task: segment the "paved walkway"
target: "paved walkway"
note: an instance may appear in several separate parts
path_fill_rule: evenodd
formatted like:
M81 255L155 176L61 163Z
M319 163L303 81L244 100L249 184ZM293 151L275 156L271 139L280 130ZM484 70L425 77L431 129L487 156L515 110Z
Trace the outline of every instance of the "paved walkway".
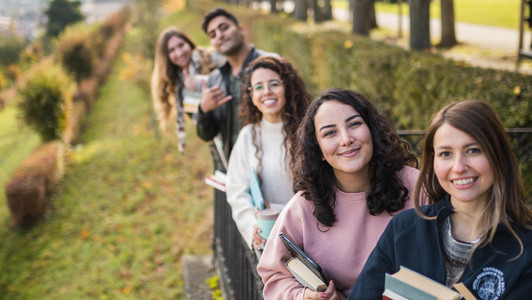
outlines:
M457 22L455 27L457 40L461 43L472 46L479 49L479 51L471 50L472 54L454 53L450 51L443 53L444 56L455 59L465 61L471 65L511 71L516 71L516 61L519 45L519 31L513 29ZM376 17L378 26L397 31L399 26L399 18L397 13L377 13ZM431 19L430 25L431 39L438 41L441 35L441 23L439 19ZM332 10L334 18L340 21L348 21L349 18L347 10L337 8ZM532 64L530 60L524 60L525 63L520 64L519 72L532 74ZM530 47L532 34L529 28L525 25L525 31L523 43L525 49ZM409 35L409 20L408 16L403 15L401 19L402 29L405 35ZM491 55L485 56L475 54L484 51L492 52Z
M488 50L493 50L517 54L519 39L519 31L513 29L457 22L455 28L458 42L462 42ZM377 24L381 27L396 30L398 30L399 22L398 14L390 13L377 13ZM431 39L438 39L441 35L441 21L438 19L431 19L430 25ZM344 9L334 9L333 14L336 19L343 21L348 21L348 12ZM403 32L408 33L409 29L409 20L408 16L402 15L402 26ZM524 38L524 45L530 45L531 39L531 31L526 27Z

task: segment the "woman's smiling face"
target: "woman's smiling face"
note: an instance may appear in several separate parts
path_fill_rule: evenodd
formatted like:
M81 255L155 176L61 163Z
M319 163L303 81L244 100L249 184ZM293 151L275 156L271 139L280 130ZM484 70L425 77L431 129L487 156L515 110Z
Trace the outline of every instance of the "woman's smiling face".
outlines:
M250 82L251 84L250 90L252 102L262 114L264 119L271 123L277 123L282 122L282 115L286 103L284 86L279 74L269 69L259 68L253 72Z
M316 137L323 155L323 159L331 165L337 178L354 175L367 177L369 173L369 163L373 155L373 146L371 133L369 128L358 112L351 106L335 100L323 102L318 109L314 118L314 125L316 129Z
M168 57L171 62L175 65L179 66L181 69L185 69L188 65L190 61L192 53L192 49L190 45L183 39L177 36L172 36L167 43L167 47Z
M489 197L494 181L494 174L487 156L484 150L476 140L471 136L447 123L445 123L435 132L433 145L434 151L434 160L433 165L435 174L441 186L451 197L451 202L455 206L465 202L474 202L485 203Z

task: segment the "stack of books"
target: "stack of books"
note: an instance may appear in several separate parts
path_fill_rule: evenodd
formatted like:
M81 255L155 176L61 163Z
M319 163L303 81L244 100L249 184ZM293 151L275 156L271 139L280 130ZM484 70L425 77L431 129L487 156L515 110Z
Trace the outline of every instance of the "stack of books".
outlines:
M226 192L226 174L220 171L216 170L214 174L205 178L205 182L209 185L223 192Z

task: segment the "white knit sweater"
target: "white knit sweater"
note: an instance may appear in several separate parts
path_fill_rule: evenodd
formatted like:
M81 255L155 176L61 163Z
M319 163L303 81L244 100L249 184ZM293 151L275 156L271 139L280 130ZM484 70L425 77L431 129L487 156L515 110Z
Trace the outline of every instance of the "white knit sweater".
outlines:
M258 161L255 155L256 149L252 141L252 127L257 126L257 139L261 139L258 144L262 146L262 168L259 172L262 179L261 189L264 199L270 203L270 207L281 211L294 194L292 190L292 176L287 166L288 161L285 157L286 150L283 145L284 140L283 123L270 123L263 119L258 125L248 124L240 132L232 151L228 166L226 187L228 203L232 206L232 215L240 232L251 249L252 244L253 225L257 223L249 189L249 177L250 167L257 169Z

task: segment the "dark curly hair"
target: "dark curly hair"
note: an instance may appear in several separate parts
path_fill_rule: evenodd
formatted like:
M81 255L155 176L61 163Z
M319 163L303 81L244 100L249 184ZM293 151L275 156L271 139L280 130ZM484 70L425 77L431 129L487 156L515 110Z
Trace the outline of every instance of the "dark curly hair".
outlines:
M251 124L258 124L262 118L262 114L258 108L253 104L250 91L251 85L251 78L254 72L258 69L267 69L279 74L284 86L285 96L286 102L282 114L283 129L285 137L284 141L285 153L290 155L289 166L291 170L294 165L295 154L294 149L291 145L295 145L297 138L296 133L299 125L312 98L307 90L304 82L296 70L289 61L283 58L277 58L269 56L261 56L252 61L245 71L244 75L241 94L242 98L239 110L239 114L244 125ZM254 125L252 132L254 144L257 150L256 155L259 162L258 170L262 165L260 146L255 144L257 132ZM259 169L256 174L260 174Z
M306 199L314 203L314 210L313 214L321 224L330 227L337 220L333 210L335 205L335 195L334 188L336 180L332 167L327 162L322 160L323 155L317 140L314 119L318 109L324 103L328 101L335 101L352 106L360 115L369 128L371 134L373 147L373 155L369 163L370 173L370 189L367 195L367 204L370 215L376 215L384 211L392 213L402 209L408 199L408 190L398 176L398 172L406 165L417 167L417 159L410 151L409 145L400 139L391 124L384 116L380 115L376 107L362 95L349 90L334 88L326 91L315 99L309 106L297 132L298 142L294 150L298 153L294 171L294 180L293 184L294 192L303 191Z

